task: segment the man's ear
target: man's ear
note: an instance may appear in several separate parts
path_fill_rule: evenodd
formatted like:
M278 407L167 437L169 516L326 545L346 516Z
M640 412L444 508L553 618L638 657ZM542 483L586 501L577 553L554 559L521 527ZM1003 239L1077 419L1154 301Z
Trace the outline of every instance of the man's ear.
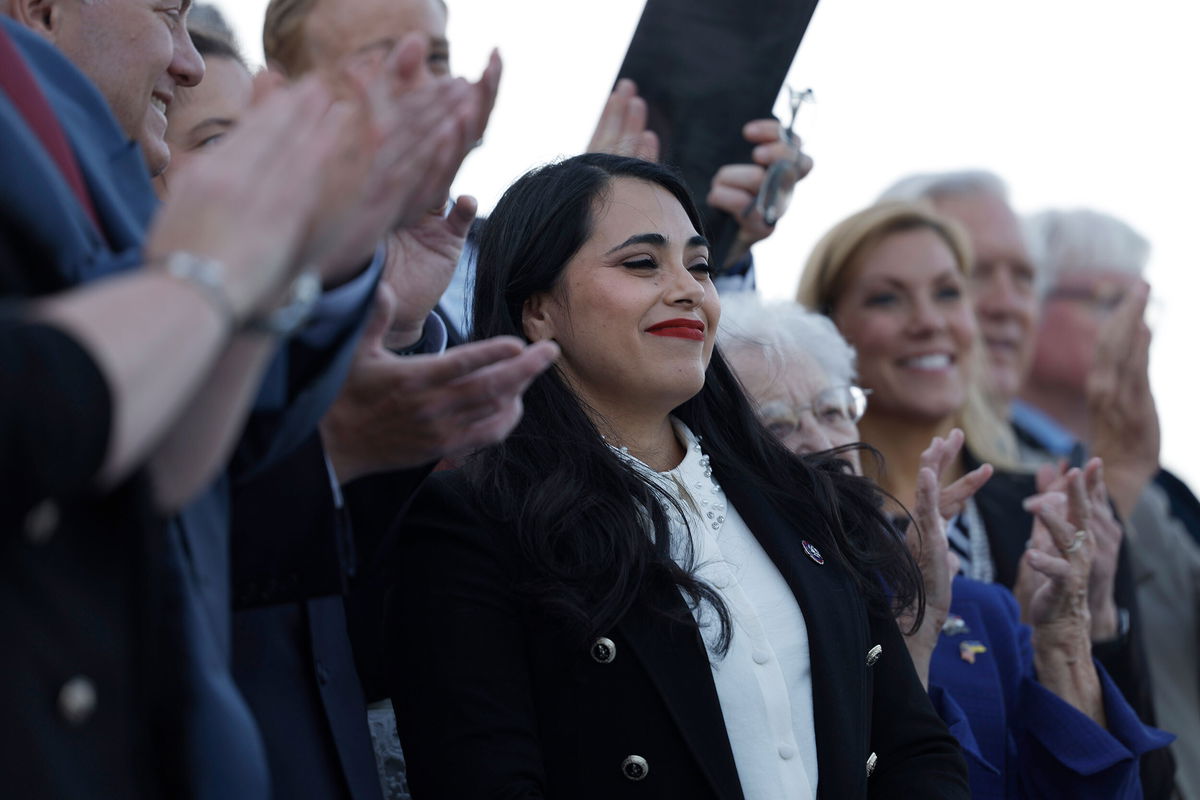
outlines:
M10 16L24 26L40 34L54 44L60 32L64 11L62 0L9 0L6 4Z
M532 342L555 339L555 332L552 318L550 311L555 302L549 293L543 292L529 296L523 305L522 312L522 326L525 336Z

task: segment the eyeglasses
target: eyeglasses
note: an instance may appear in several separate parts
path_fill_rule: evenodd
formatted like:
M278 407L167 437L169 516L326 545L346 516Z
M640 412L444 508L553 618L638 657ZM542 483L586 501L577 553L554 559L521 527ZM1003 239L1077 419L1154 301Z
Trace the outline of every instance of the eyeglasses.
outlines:
M1085 305L1094 312L1108 314L1115 310L1125 298L1125 291L1111 291L1107 292L1081 288L1060 287L1054 289L1047 293L1046 300L1059 300L1077 302Z
M864 417L867 406L867 398L871 390L849 385L828 388L817 394L812 403L791 409L769 405L762 409L765 425L778 439L786 439L801 427L801 418L809 412L820 426L848 432Z

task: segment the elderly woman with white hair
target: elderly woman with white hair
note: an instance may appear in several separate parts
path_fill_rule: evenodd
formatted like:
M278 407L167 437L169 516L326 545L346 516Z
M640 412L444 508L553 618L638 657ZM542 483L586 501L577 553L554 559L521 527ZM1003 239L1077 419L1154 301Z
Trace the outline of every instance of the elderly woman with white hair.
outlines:
M1087 585L1094 526L1105 523L1096 506L1105 502L1103 485L1094 470L1086 475L1073 470L1059 491L1041 495L1032 502L1039 521L1031 545L1036 559L1055 568L1027 597L1024 613L1032 628L1021 624L1014 596L1002 587L952 575L958 570L946 545L945 521L979 484L968 477L940 490L938 478L962 445L962 434L955 430L945 439L935 439L923 458L914 518L907 540L922 569L927 599L926 620L906 637L906 645L935 706L966 752L973 798L1059 797L1140 798L1139 755L1165 745L1170 737L1141 723L1100 666L1091 659L1086 616L1079 614L1070 597ZM854 352L828 319L790 302L765 304L750 294L725 299L719 343L768 427L798 453L837 449L857 467L857 422L865 410L866 395L854 383ZM1069 630L1086 655L1065 671L1056 668L1050 652ZM1087 704L1085 684L1100 686L1100 706ZM1082 531L1089 547L1061 543L1075 529Z

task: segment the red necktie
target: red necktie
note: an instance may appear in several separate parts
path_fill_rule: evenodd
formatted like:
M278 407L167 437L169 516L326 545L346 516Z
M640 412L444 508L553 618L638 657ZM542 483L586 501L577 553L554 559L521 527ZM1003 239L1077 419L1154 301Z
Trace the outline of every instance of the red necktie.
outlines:
M0 89L7 95L58 167L62 175L74 192L81 205L98 229L102 229L76 160L63 130L34 77L4 28L0 25Z

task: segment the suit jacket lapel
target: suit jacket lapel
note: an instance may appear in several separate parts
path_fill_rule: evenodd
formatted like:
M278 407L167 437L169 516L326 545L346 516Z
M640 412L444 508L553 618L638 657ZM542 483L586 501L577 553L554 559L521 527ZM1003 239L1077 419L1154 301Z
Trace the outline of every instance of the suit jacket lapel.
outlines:
M665 702L679 731L711 785L716 796L722 800L743 800L743 795L707 655L696 626L679 621L692 619L682 598L673 587L650 591L649 604L636 605L617 627L629 643ZM672 618L663 613L664 609L678 618Z
M6 144L0 153L0 170L11 183L0 195L0 206L5 218L13 221L26 241L41 244L46 250L64 254L64 258L78 263L87 260L91 251L99 244L97 231L77 201L74 194L49 155L37 140L15 108L6 97L0 94L0 127ZM52 279L46 275L34 282L46 289L61 287L63 274ZM40 260L35 269L53 270L54 265Z
M151 219L157 207L157 199L150 182L148 168L138 145L121 132L106 107L100 109L88 107L72 101L57 90L48 92L49 99L59 116L74 151L103 227L107 242L115 253L140 247ZM106 135L96 136L97 128L106 131Z
M735 475L724 473L714 463L714 469L731 505L736 509L791 588L805 619L810 654L815 731L821 731L817 740L819 796L840 797L836 776L845 774L856 754L849 745L863 735L862 720L869 720L866 656L867 645L863 637L868 628L863 601L844 570L828 559L822 566L805 554L801 542L805 534L786 521L755 486Z

